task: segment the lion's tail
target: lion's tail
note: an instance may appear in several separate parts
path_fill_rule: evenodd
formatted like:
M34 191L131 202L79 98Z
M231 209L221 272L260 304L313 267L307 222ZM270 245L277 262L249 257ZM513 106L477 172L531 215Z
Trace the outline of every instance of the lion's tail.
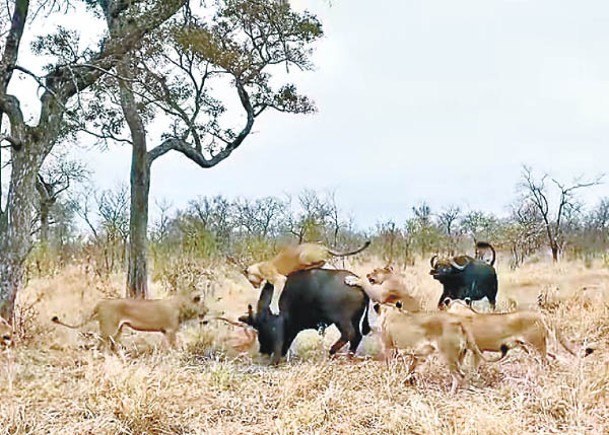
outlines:
M571 342L565 338L561 331L559 327L555 327L554 330L557 341L561 344L564 349L574 356L578 356L578 354L573 350L573 346ZM589 355L594 352L594 348L586 347L584 351L584 357Z
M578 353L574 349L574 345L569 340L565 338L561 330L558 325L554 322L548 321L549 320L541 316L541 321L549 334L553 332L556 339L565 350L573 356L578 357ZM590 355L595 350L587 346L584 351L584 357Z
M51 320L53 323L72 329L79 329L81 328L92 321L96 319L97 312L96 308L91 315L81 323L76 325L72 325L65 323L60 320L58 316L53 316Z
M371 243L371 242L372 241L368 240L360 247L352 251L346 252L342 252L336 251L330 248L328 248L328 253L332 255L333 256L340 257L351 256L359 253L366 249Z

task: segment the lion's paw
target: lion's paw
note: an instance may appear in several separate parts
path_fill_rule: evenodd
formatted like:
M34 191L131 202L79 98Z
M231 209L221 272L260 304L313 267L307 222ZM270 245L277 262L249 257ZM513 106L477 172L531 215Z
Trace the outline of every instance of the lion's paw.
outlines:
M344 280L345 284L349 285L350 286L357 286L359 283L359 278L355 276L349 275L351 276L346 276Z

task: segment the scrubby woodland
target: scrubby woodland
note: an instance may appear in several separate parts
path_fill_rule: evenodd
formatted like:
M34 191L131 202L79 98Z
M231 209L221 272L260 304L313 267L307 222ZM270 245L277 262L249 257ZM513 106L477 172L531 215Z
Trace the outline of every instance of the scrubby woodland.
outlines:
M244 263L270 257L283 245L296 242L319 241L327 245L341 248L359 245L365 238L373 241L368 253L386 263L409 266L436 253L451 255L462 253L472 254L475 241L491 241L512 270L529 261L552 258L553 250L551 242L556 244L557 260L581 260L590 264L595 260L608 263L607 250L609 246L609 199L600 199L597 204L585 205L571 197L558 220L556 208L562 200L560 190L546 186L542 191L548 199L548 224L536 206L528 190L523 187L522 196L514 198L510 216L502 216L450 206L434 211L425 202L410 206L410 217L403 222L380 222L371 228L362 228L355 217L343 211L334 193L306 190L292 196L256 198L199 197L192 200L183 208L172 207L168 200L158 202L153 206L155 217L149 229L150 247L149 255L155 280L163 277L166 270L175 271L177 266L200 265L222 262L228 257ZM28 276L51 274L70 264L86 263L100 277L125 270L128 256L129 224L129 195L125 185L112 190L96 191L88 185L86 195L75 192L54 204L50 213L52 217L44 243L38 242L27 263ZM530 173L524 168L523 179Z
M324 31L318 17L293 10L288 1L220 0L214 2L91 0L14 0L0 9L0 314L13 322L15 345L0 354L0 433L465 433L606 433L609 429L609 366L606 355L609 290L609 197L583 203L581 193L603 182L602 174L573 174L573 179L560 179L523 165L515 191L501 216L450 204L435 210L424 202L402 205L409 213L404 221L379 221L374 227L363 227L353 213L343 208L335 192L305 190L280 197L244 198L203 195L178 208L170 198L151 200L148 195L154 160L175 151L202 169L213 168L245 145L258 116L314 113L315 103L290 82L290 69L311 70L310 54ZM475 241L488 241L498 250L499 310L539 309L560 323L574 342L593 346L596 353L583 360L560 354L546 369L524 352L514 352L503 362L470 374L472 387L453 398L447 394L447 375L437 357L425 363L413 384L399 363L389 368L374 360L378 345L374 334L365 338L357 360L327 359L328 345L337 335L331 327L322 338L315 330L301 335L295 343L293 360L275 369L253 347L240 354L233 345L241 329L218 322L185 325L180 335L181 350L167 351L158 334L127 333L123 349L115 355L95 350L95 325L81 333L59 329L49 321L54 314L76 323L103 297L163 297L194 288L203 292L211 312L234 320L259 296L240 274L238 266L269 258L284 244L317 241L342 250L369 239L373 244L362 255L331 264L363 275L375 267L392 264L433 310L441 288L428 274L430 255L472 254ZM121 143L132 147L130 183L109 190L97 189L94 169L75 159L70 149L87 140L108 149ZM47 20L63 20L74 13L87 18L98 33L86 36L68 21L50 30L38 27ZM158 134L148 133L152 124L164 126Z

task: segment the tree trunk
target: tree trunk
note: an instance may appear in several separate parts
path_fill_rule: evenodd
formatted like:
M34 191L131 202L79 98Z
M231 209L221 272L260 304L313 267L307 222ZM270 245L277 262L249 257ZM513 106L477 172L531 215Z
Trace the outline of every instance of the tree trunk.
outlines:
M559 256L559 249L558 245L554 242L552 242L551 245L551 250L552 254L553 262L558 262Z
M8 194L7 207L0 222L0 316L11 319L14 311L16 295L24 283L25 269L24 264L31 247L32 224L34 216L34 204L36 200L36 177L43 161L43 154L35 151L29 147L18 151L12 150L12 159L11 176ZM31 144L31 148L35 148L35 145Z
M49 238L49 224L50 204L44 200L40 200L40 242L44 249L47 247Z
M131 175L130 179L131 187L130 225L127 288L127 296L132 297L144 298L148 297L147 278L147 251L148 243L147 234L150 173L150 166L147 159L145 145L142 151L134 142L132 156Z
M146 133L143 121L138 111L137 103L130 82L121 80L120 85L121 107L131 134L132 148L132 156L130 182L131 186L130 226L129 239L128 271L127 282L127 297L145 298L148 296L147 281L147 249L148 241L147 236L148 208L150 177L150 162L147 153ZM131 57L127 55L117 64L117 71L123 77L130 79L132 75Z

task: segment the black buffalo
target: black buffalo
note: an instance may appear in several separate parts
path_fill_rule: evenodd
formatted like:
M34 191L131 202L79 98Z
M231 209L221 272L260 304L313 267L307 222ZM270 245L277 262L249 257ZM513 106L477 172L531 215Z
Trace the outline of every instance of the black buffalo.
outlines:
M330 355L334 354L349 342L351 354L355 352L363 336L370 332L368 317L369 298L361 288L344 284L345 277L353 274L345 270L311 269L293 273L289 275L279 301L279 315L272 314L269 307L273 292L273 286L268 282L261 292L257 306L257 313L253 312L252 306L248 306L248 314L238 319L252 326L258 331L258 339L261 353L272 356L272 363L276 364L287 352L297 334L303 330L323 328L335 324L341 334L340 339L330 348Z
M432 267L430 274L443 285L443 292L438 304L439 308L443 308L445 298L464 300L466 298L473 300L480 300L486 297L494 311L495 307L498 288L497 274L493 266L483 261L467 256L460 256L451 258L439 259L435 255L430 262Z

